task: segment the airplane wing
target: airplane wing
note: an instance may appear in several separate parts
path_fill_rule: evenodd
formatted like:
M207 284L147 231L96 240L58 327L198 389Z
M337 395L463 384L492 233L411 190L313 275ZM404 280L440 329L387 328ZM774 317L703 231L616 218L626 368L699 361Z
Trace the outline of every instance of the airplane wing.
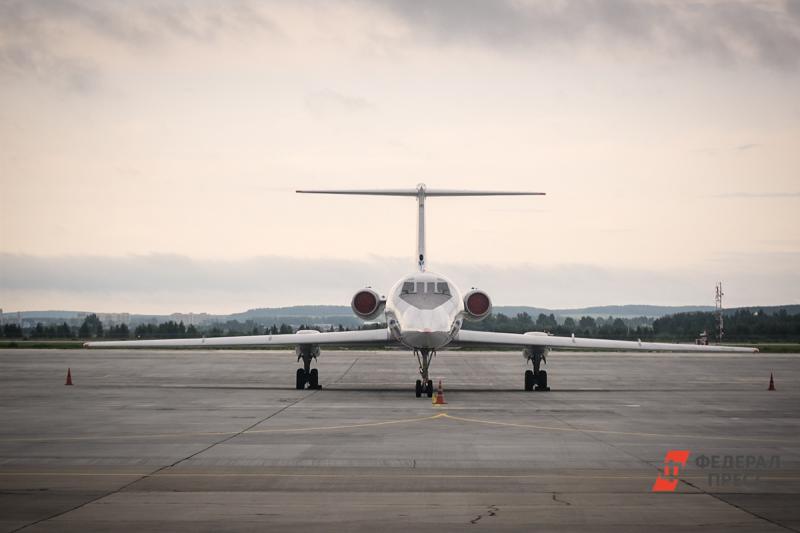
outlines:
M288 346L308 344L315 344L340 345L395 342L387 329L377 329L375 330L366 330L335 332L319 332L312 330L307 330L292 334L274 335L259 335L201 338L175 339L108 341L92 341L84 343L84 347L91 348L188 347L250 346Z
M703 352L738 352L749 353L758 352L758 348L684 344L613 340L552 336L537 332L533 334L522 334L461 330L453 340L461 344L472 343L490 345L559 347L568 348L596 348L626 350L659 351Z

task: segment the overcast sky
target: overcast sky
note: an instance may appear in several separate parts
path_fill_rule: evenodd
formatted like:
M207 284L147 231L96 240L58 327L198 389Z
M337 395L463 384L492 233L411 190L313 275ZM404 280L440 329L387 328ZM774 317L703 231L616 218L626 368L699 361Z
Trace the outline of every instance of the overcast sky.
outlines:
M295 196L295 187L429 187L545 190L546 197L429 200L428 263L462 285L486 288L496 303L562 307L601 304L713 304L714 283L723 280L729 306L800 302L800 1L478 1L298 1L288 2L5 0L0 5L0 301L3 310L62 309L146 312L226 312L258 307L314 303L347 304L354 291L367 283L383 291L414 266L415 208L412 199Z

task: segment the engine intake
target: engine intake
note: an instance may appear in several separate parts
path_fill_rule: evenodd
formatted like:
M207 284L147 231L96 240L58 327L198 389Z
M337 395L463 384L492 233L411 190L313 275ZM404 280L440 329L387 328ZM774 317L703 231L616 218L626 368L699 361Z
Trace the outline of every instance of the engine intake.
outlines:
M478 321L484 319L491 311L491 301L488 295L482 291L473 289L464 296L464 306L467 320Z
M378 317L383 310L385 305L385 299L381 298L375 291L369 288L365 288L357 292L354 296L351 302L351 307L355 315L364 320L372 320Z

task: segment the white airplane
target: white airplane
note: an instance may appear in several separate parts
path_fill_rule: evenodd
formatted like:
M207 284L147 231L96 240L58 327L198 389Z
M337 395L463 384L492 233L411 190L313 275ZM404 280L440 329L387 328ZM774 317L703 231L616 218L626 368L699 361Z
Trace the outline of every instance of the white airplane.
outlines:
M460 196L544 195L536 192L483 191L427 189L423 183L415 189L297 190L298 193L354 195L404 196L416 197L418 203L417 270L397 281L385 297L369 287L360 290L352 297L351 308L360 319L372 321L384 314L388 328L340 332L321 332L314 330L300 330L293 334L157 340L86 342L85 347L137 347L287 346L295 346L298 361L303 360L303 366L296 371L296 389L320 388L318 370L310 365L320 354L320 345L399 344L412 350L418 361L420 378L416 382L416 397L433 395L433 384L429 374L430 363L437 351L451 344L496 345L522 347L524 360L533 366L524 373L524 390L549 390L547 372L539 369L551 347L659 351L712 352L757 352L756 348L609 340L551 336L543 331L519 334L462 330L464 320L479 321L491 313L491 300L485 292L472 288L463 295L452 281L442 275L428 270L425 243L425 199L431 197Z

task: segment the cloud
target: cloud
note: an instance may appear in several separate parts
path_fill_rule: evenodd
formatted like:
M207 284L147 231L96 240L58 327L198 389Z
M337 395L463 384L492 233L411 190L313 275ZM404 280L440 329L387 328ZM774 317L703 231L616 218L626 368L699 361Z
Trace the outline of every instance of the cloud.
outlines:
M742 144L735 147L736 150L740 152L746 151L758 148L762 145L754 143L753 143L750 143L746 144Z
M409 33L445 45L475 45L493 49L537 51L557 47L572 49L599 50L616 55L637 54L647 51L665 55L693 58L704 57L718 63L755 63L781 68L795 68L800 60L800 19L796 5L777 1L753 2L748 0L724 1L673 2L668 0L561 0L524 2L516 0L442 0L435 2L411 2L404 0L383 0L377 3L405 24Z
M102 77L99 58L105 47L102 43L124 46L135 51L160 46L172 39L191 40L200 43L211 43L223 32L235 33L252 29L274 31L274 26L248 1L221 2L180 0L123 2L97 2L86 0L10 0L0 3L0 80L6 77L28 77L65 89L86 92L96 88Z
M330 29L326 42L342 43L339 32L366 33L373 43L382 35L390 45L464 46L521 54L541 54L560 49L573 58L583 53L611 57L614 61L634 57L672 57L682 59L703 59L719 64L754 64L794 70L800 62L800 9L797 2L735 0L682 2L667 0L439 0L431 2L400 0L342 0L326 3L309 0L292 3L251 0L220 2L209 0L143 0L132 2L109 2L86 0L7 0L0 3L0 79L24 77L78 92L88 92L102 84L106 49L119 46L136 55L159 49L173 41L212 45L226 35L236 38L253 32L294 35L296 43L305 43L308 36L298 29L297 19L323 18L332 10L352 10L350 20L363 20L366 13L401 24L400 40L395 31L381 35L382 20L375 21L367 31L358 26ZM342 95L322 93L322 101L312 95L309 107L336 107L349 110L364 109L363 101ZM283 18L281 28L272 19Z
M346 95L332 90L324 90L308 94L305 99L305 104L310 113L317 117L322 117L337 114L349 114L367 111L373 108L373 105L364 98Z
M771 199L794 198L800 197L800 192L773 192L765 193L737 192L730 193L723 193L715 195L711 195L711 197L716 198L730 199L739 198L760 198Z
M171 312L187 308L209 312L229 312L255 307L307 304L347 304L355 291L367 284L385 294L402 275L413 271L414 266L400 258L368 257L357 260L302 259L279 257L260 257L231 261L194 259L178 255L147 255L120 257L84 256L45 257L0 253L0 298L6 310L44 308L90 309L100 311ZM800 254L782 254L779 262L775 255L737 254L721 258L707 268L662 272L640 269L612 268L582 264L547 266L524 264L505 266L481 264L444 264L436 266L463 290L476 285L488 291L497 305L529 305L559 308L589 305L639 303L670 305L702 303L713 298L711 287L719 279L724 279L733 305L763 305L800 302Z

